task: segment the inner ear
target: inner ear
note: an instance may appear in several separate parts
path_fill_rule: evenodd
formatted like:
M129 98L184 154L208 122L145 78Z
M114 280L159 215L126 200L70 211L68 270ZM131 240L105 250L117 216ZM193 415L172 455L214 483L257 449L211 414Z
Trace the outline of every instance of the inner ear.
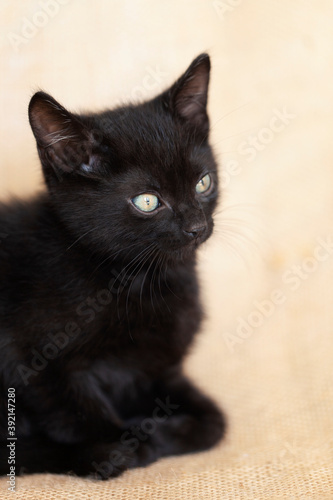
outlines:
M200 54L192 63L187 70L171 88L169 92L170 100L170 104L175 114L196 128L208 129L207 103L210 72L210 60L208 54Z
M88 131L76 116L69 112L52 97L44 92L37 92L30 101L29 110L29 119L31 127L37 142L38 149L42 162L48 161L55 168L65 172L72 172L80 169L82 164L86 167L83 173L88 173L88 171L93 169L94 161L91 154L92 145L92 141Z

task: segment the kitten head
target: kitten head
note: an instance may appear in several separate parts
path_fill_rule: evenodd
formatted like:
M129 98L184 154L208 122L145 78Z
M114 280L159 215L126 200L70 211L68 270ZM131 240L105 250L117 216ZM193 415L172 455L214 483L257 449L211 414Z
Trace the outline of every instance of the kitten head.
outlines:
M210 68L209 55L203 54L194 60L185 73L167 90L155 98L141 104L122 107L96 114L75 114L68 111L50 96L42 92L36 93L31 100L29 108L29 119L36 140L46 182L54 208L73 235L73 241L81 237L80 244L89 245L95 252L110 253L120 252L125 257L132 258L140 252L144 254L150 251L174 259L190 257L196 248L211 235L213 227L212 215L217 201L217 177L216 164L208 140L209 122L206 109Z

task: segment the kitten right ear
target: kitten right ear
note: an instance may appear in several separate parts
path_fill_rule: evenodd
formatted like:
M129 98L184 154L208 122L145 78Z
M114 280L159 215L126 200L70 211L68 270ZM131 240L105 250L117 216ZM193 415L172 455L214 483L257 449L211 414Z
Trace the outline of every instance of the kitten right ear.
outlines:
M51 166L56 174L70 173L76 171L83 174L93 174L96 166L96 159L91 153L93 141L92 135L81 122L78 117L69 112L52 97L44 92L37 92L32 98L29 105L29 119L32 130L37 142L38 150L44 170L44 173Z
M203 53L194 60L186 71L164 95L166 99L164 102L170 108L174 115L195 129L203 134L208 134L209 122L207 112L207 107L208 89L210 73L210 59L207 53Z

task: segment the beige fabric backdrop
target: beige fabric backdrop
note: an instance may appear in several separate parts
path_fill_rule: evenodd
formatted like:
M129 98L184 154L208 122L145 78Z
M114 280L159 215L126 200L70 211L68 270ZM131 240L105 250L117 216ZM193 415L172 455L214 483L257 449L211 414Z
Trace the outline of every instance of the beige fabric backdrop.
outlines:
M152 96L173 81L201 51L208 51L213 61L209 107L212 125L212 142L220 160L224 193L215 236L200 253L200 269L208 319L187 363L187 371L197 383L220 402L229 417L229 431L225 441L214 450L192 456L162 460L145 469L129 471L117 480L101 483L64 476L40 475L18 479L15 494L8 492L5 478L0 481L0 497L24 499L179 499L333 499L333 390L332 385L333 219L333 3L329 0L168 0L111 0L28 0L21 2L0 0L1 42L0 198L6 199L11 194L28 197L40 187L41 180L34 142L27 120L27 103L35 89L43 88L71 109L100 109L131 99Z

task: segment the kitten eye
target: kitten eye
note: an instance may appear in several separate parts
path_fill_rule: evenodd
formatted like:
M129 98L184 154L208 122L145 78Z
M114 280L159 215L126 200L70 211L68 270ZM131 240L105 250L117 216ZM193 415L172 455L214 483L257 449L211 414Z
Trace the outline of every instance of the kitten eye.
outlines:
M208 174L205 175L205 176L200 179L196 186L196 191L198 194L202 194L207 192L211 186L212 182L211 181L211 176Z
M160 205L160 203L158 197L152 194L146 193L139 195L132 199L132 202L137 209L143 212L152 212L157 209Z

